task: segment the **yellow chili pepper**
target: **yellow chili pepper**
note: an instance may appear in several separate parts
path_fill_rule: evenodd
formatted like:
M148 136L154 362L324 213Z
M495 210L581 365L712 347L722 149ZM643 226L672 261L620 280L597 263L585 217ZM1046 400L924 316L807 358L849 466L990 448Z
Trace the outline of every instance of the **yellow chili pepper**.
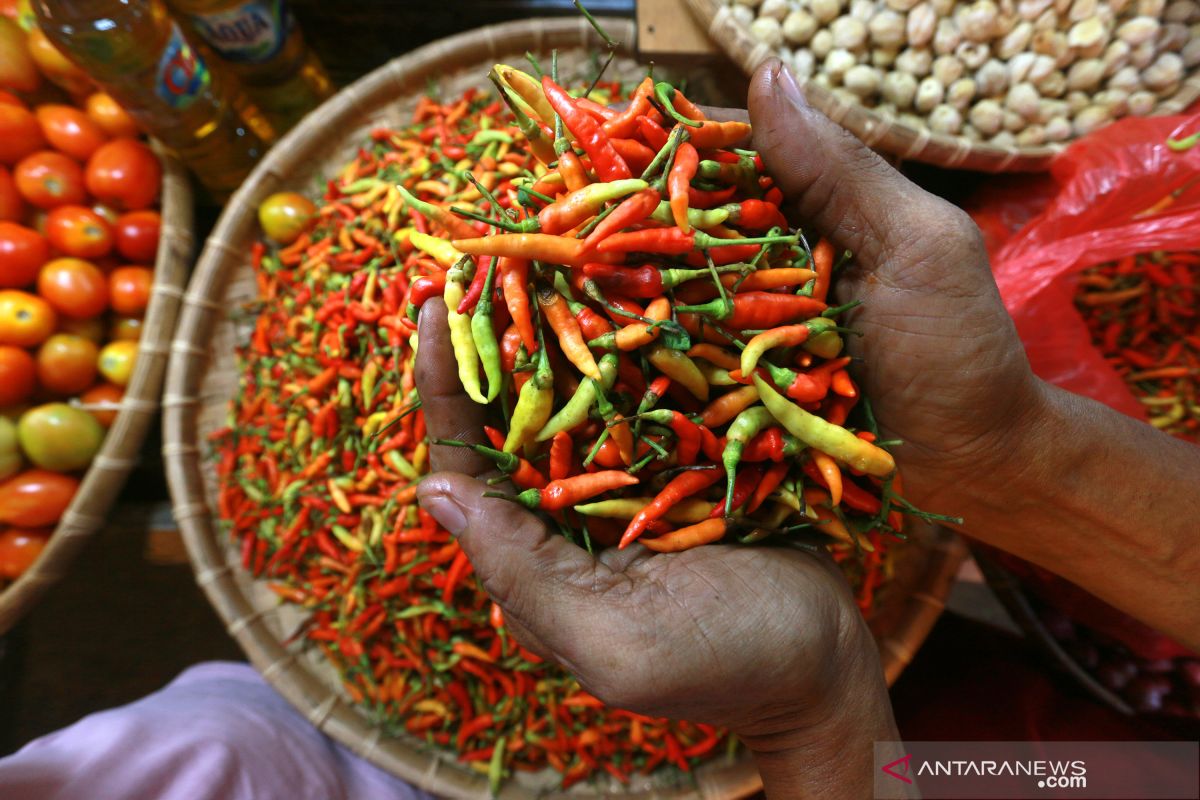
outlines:
M465 293L464 285L465 280L461 269L456 267L449 270L444 291L444 298L447 309L447 319L451 337L451 341L457 364L459 378L467 395L474 401L480 404L487 404L487 399L482 390L479 374L480 362L473 338L470 315L457 313L457 308Z

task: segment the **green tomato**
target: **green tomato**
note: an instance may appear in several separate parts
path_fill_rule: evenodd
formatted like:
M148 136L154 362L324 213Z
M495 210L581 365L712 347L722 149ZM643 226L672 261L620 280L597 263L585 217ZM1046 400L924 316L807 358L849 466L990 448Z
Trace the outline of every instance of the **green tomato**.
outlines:
M21 418L17 427L19 442L29 460L39 467L54 471L67 472L86 468L100 448L104 437L104 429L91 414L63 403L50 403L29 410Z
M3 481L20 471L23 461L18 441L16 426L7 417L0 416L0 481Z

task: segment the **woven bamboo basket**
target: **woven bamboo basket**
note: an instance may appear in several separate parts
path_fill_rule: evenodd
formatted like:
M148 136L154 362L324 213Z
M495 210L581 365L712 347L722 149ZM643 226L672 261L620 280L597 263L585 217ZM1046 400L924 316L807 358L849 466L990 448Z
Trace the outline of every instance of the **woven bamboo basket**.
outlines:
M935 133L887 118L859 104L847 102L812 81L804 85L805 95L810 103L876 150L901 158L930 163L942 167L989 172L1033 172L1046 170L1054 156L1067 146L1068 141L1033 147L1003 147L988 143L974 142L964 137ZM687 0L688 7L712 39L748 75L775 53L773 49L755 38L747 25L737 20L724 0ZM1180 114L1200 96L1200 73L1194 73L1185 78L1176 94L1159 104L1153 113L1157 115Z
M560 70L589 69L599 41L583 19L526 20L479 29L433 43L392 61L331 99L275 147L231 200L204 249L188 291L172 352L164 398L164 452L175 510L199 583L255 667L314 725L385 770L439 796L488 798L487 779L456 764L450 754L429 751L408 738L388 738L343 696L336 673L314 653L284 642L304 619L294 607L285 606L241 569L237 553L221 534L215 515L215 476L205 448L206 434L222 426L240 376L233 351L248 337L249 329L230 320L230 312L256 300L255 282L249 263L250 244L259 236L254 209L268 194L285 189L305 191L347 161L373 126L406 122L417 100L431 82L448 98L471 86L487 88L486 71L497 60L516 64L527 49L545 58L552 47L559 50ZM956 538L929 532L903 561L892 590L897 602L876 620L889 679L898 675L936 620L962 552ZM640 798L743 797L761 785L751 762L745 759L714 762L699 771L692 786L611 787L613 792ZM558 776L544 774L514 778L500 793L501 798L529 798L553 795ZM608 74L629 79L644 73L625 46ZM627 43L633 39L633 25L625 20L605 20L604 25L615 38ZM587 795L587 788L576 787L569 796Z
M168 357L168 344L173 334L192 256L192 194L186 170L176 156L154 142L154 148L164 167L161 206L162 223L150 302L146 314L135 367L115 419L100 450L83 479L79 489L37 561L14 583L0 593L0 635L13 626L55 582L61 579L86 541L104 522L110 508L139 457L140 448L158 410L158 401Z

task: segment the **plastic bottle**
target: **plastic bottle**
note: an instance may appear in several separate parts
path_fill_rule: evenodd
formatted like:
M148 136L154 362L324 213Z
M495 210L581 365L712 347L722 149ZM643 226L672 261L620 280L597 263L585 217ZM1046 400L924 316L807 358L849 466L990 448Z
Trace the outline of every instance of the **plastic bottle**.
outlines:
M169 7L182 19L186 19L197 33L236 74L250 96L281 132L290 128L306 113L332 94L333 87L323 67L307 45L285 0L167 0Z
M34 0L33 5L41 30L66 55L127 110L145 130L175 150L218 200L237 188L275 137L274 129L229 75L212 70L169 14L161 0Z

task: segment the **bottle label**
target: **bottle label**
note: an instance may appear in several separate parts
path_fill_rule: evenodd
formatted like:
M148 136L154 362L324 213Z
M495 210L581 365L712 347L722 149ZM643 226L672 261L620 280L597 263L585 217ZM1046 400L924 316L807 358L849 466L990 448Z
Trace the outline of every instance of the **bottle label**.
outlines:
M293 19L283 0L253 0L224 11L192 16L193 23L208 44L223 57L231 61L246 63L262 63L271 59L279 52L291 31Z
M181 110L187 108L203 93L207 90L211 82L211 73L199 54L188 44L178 26L172 23L167 43L158 65L156 91L159 97L174 109Z

